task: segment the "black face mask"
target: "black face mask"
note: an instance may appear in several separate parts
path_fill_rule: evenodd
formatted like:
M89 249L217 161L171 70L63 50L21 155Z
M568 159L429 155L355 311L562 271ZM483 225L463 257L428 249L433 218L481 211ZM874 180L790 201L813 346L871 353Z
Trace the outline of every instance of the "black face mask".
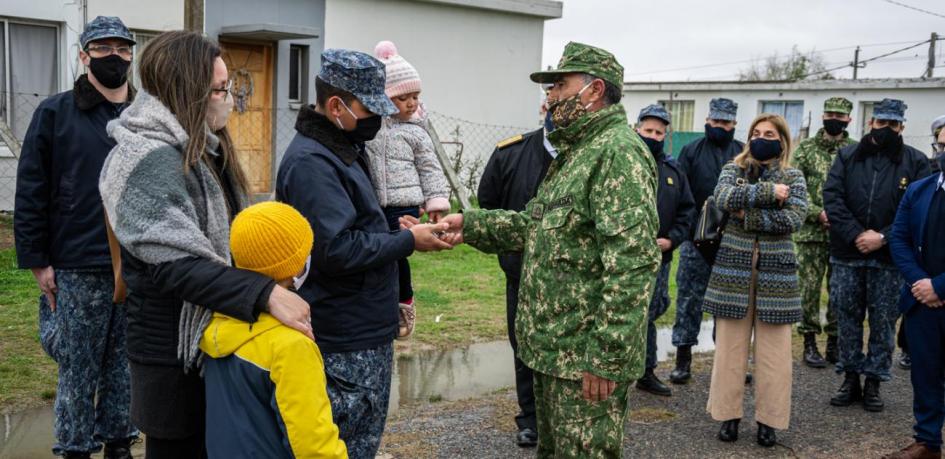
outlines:
M887 152L898 152L903 143L901 135L888 126L878 129L873 129L862 139L872 146L874 146L876 151Z
M357 119L355 130L350 131L342 130L344 136L352 143L363 143L374 139L382 126L382 117L379 115L374 115L367 118Z
M772 140L760 138L757 138L750 141L749 150L752 157L761 162L767 161L777 157L782 153L782 146L780 140Z
M724 147L731 143L734 138L734 129L728 130L718 127L712 127L707 123L705 126L705 134L709 141L719 146Z
M664 145L664 141L660 141L640 135L641 138L647 146L653 155L658 158L662 156Z
M117 55L113 54L102 58L90 58L89 69L99 83L105 87L111 89L117 89L127 82L128 70L131 62L124 59Z
M824 119L823 122L823 126L826 133L831 136L837 136L841 134L846 128L850 122L833 119Z

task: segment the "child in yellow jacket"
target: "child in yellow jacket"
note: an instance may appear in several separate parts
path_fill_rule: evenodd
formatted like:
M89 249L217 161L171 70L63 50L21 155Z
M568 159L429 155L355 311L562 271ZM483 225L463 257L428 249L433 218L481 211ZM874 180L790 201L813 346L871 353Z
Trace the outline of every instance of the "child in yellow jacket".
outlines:
M259 457L276 458L347 458L346 446L339 438L339 430L333 422L321 353L313 341L299 332L284 325L265 312L252 325L215 312L200 341L200 348L209 358L204 363L206 395L206 439L209 458ZM307 220L291 206L275 202L264 202L245 208L232 222L230 241L233 259L237 267L268 275L285 288L301 283L307 274L313 242L313 233Z

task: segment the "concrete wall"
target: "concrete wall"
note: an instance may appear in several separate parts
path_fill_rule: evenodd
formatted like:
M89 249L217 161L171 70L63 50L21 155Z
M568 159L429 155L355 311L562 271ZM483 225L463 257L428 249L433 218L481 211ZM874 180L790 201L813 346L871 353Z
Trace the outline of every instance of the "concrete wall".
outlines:
M945 78L924 82L917 80L883 80L876 82L863 81L856 84L840 81L832 83L811 85L797 84L766 84L750 85L728 84L658 84L626 83L623 102L633 119L640 109L647 105L671 98L677 100L695 100L695 112L692 130L702 131L710 100L716 97L728 97L739 104L736 133L736 138L744 141L747 137L747 131L753 118L760 114L762 101L802 101L804 105L804 126L810 126L810 136L820 128L824 100L838 95L852 101L854 105L849 131L852 137L859 138L864 134L862 127L862 102L876 102L888 97L902 100L907 104L905 142L929 154L931 141L929 127L933 119L945 113Z
M520 127L538 126L541 91L528 77L530 73L540 69L544 21L542 17L428 2L397 0L327 0L326 48L350 48L373 54L374 45L381 40L391 40L396 44L401 55L417 68L423 82L422 98L428 110L479 123Z

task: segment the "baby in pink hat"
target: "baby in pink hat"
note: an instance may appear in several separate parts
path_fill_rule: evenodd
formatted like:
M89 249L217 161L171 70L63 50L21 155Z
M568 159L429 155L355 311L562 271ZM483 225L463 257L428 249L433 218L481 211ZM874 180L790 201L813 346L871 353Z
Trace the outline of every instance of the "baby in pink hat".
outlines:
M371 176L379 203L385 213L392 231L399 230L399 217L409 215L419 218L421 212L427 213L434 222L450 210L449 196L450 190L433 146L432 140L424 127L426 119L419 97L421 90L421 79L416 69L400 55L392 41L381 41L375 48L375 56L386 65L386 79L385 92L401 112L384 118L382 126L375 139L366 143L366 149L369 157ZM405 338L413 332L415 318L415 307L408 259L399 260L400 308L400 327L397 338Z

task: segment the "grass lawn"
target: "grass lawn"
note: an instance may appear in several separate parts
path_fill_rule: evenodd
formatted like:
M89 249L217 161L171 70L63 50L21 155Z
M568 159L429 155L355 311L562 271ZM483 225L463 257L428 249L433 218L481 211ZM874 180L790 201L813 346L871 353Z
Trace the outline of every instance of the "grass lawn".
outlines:
M13 410L37 405L54 397L56 382L56 365L44 352L39 343L37 331L37 300L39 291L30 272L16 269L15 251L12 247L12 217L0 213L0 328L3 336L0 340L0 411Z

